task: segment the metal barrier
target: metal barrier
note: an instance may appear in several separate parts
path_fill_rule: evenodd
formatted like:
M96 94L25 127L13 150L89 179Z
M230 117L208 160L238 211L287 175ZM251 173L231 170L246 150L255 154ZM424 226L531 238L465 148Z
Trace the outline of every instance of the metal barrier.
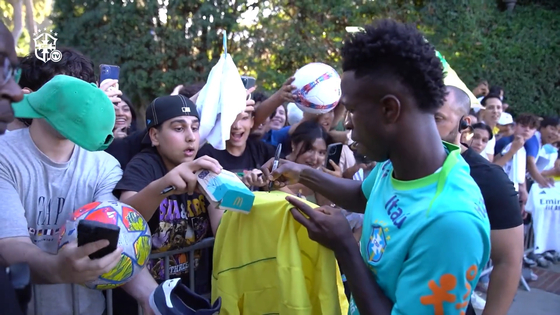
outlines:
M528 255L534 251L534 232L532 220L528 225L524 225L525 232L524 241L524 255ZM493 265L490 259L485 267L482 271L480 277L481 278L490 274L493 269ZM527 292L532 290L523 276L523 271L520 278L520 282Z
M164 258L164 263L165 267L164 274L165 280L169 279L169 260L171 256L179 254L188 253L189 261L189 268L194 265L194 251L213 247L214 241L214 237L206 238L192 246L181 249L159 253L151 254L149 258L152 259L159 259ZM528 254L534 250L534 240L532 223L530 223L527 228L525 239L525 254ZM112 290L106 290L106 315L113 315L113 307ZM76 296L76 285L72 285L73 315L79 315L79 300ZM38 301L41 299L35 284L33 287L34 315L38 315ZM189 288L194 291L195 281L195 273L193 269L189 269ZM490 274L493 268L491 261L490 260L485 269L481 273L481 277ZM530 291L530 288L522 275L520 281L527 291ZM138 315L142 315L142 309L139 305L138 310Z
M194 265L194 252L198 250L210 248L214 245L214 237L206 238L192 246L176 250L159 253L151 254L149 259L159 259L164 258L164 264L165 268L164 273L165 280L169 280L170 257L174 255L188 253L189 265L189 288L194 291L195 283L195 272L193 267ZM79 315L79 300L77 297L77 285L71 284L72 296L72 301L73 315ZM105 315L113 315L113 307L112 290L106 290L106 308ZM39 315L38 309L40 298L39 290L37 289L37 285L33 285L32 292L33 290L33 296L32 296L34 308L34 315ZM143 315L142 308L138 305L138 315Z
M525 247L524 255L530 254L534 249L534 234L533 225L531 221L528 225L524 225L525 232L524 243L524 249ZM492 261L490 260L485 268L481 273L480 277L488 275L492 272L493 268ZM531 291L531 289L524 277L522 272L520 279L520 284L524 287L526 291Z
M524 256L527 255L531 254L534 250L534 232L532 218L531 221L528 225L524 225L525 232L524 245ZM520 281L524 288L529 292L532 290L524 277L523 273L523 269L524 267L522 262L522 272L521 276Z

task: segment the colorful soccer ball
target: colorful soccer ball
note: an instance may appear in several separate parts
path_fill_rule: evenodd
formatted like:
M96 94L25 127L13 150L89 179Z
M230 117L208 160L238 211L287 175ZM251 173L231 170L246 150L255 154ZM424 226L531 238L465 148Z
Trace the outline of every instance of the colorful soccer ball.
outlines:
M341 79L338 73L331 66L321 63L310 63L297 70L295 74L295 79L293 83L297 88L292 93L295 99L295 103L302 111L315 114L327 113L336 107L341 97Z
M141 215L134 209L126 204L114 201L109 201L105 202L94 202L77 209L61 228L59 242L59 249L77 238L77 228L79 220L91 220L105 223L118 225L120 228L118 246L123 248L120 261L115 268L105 274L101 275L97 280L84 284L89 288L101 290L111 289L122 285L128 281L136 274L142 270L147 263L151 249L151 234L147 223Z

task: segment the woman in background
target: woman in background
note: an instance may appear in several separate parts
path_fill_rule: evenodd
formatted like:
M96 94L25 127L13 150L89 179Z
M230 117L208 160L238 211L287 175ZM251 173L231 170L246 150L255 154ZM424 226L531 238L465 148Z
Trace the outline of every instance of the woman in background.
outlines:
M286 126L286 121L287 119L286 114L286 110L284 106L279 106L276 110L270 117L268 121L268 127L266 131L271 130L279 130Z
M483 123L476 123L471 126L472 128L472 136L470 140L466 142L469 147L478 153L480 153L485 150L488 143L493 137L493 133L491 128L487 125Z
M134 110L131 102L129 98L125 95L121 95L119 103L114 103L115 114L116 116L115 125L113 130L113 134L115 138L122 138L127 136L136 131L136 114Z
M328 145L332 143L332 139L328 132L324 129L322 125L314 121L304 121L297 127L291 136L291 153L285 158L299 164L307 165L315 169L320 169L334 176L342 177L342 172L339 166L332 161L328 161L334 170L332 171L326 168L327 149ZM300 184L294 184L280 189L286 192L303 197L319 206L324 205L330 205L333 203L322 196L312 191L308 188Z

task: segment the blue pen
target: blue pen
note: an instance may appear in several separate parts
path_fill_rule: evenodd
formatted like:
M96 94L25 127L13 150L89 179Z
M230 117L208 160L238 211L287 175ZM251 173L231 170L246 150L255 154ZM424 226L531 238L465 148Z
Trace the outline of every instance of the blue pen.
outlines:
M276 150L273 164L272 168L271 173L277 169L279 164L280 154L282 149L282 145L281 143L277 146ZM271 181L268 188L269 192L271 191L273 187L274 181Z

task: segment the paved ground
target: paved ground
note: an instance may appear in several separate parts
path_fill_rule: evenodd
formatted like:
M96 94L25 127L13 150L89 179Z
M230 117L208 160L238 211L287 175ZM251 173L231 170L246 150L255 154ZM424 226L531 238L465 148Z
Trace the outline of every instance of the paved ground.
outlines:
M556 315L560 314L560 295L553 294L539 289L532 289L530 293L521 288L518 292L513 304L508 315Z
M538 281L529 282L529 286L531 287L531 291L527 292L524 288L520 287L508 315L560 315L560 264L551 266L547 269L535 268L534 271L539 277Z

